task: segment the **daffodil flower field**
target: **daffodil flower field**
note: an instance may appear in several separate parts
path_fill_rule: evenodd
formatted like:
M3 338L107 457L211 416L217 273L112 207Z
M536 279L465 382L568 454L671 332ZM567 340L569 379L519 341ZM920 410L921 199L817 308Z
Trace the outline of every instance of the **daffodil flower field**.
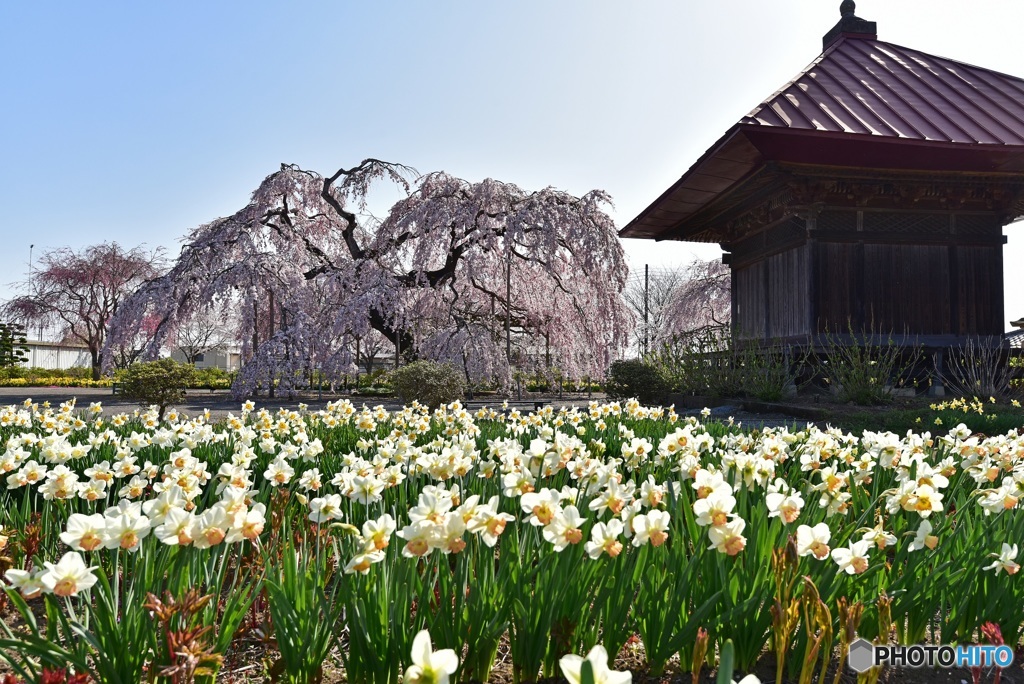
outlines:
M1018 546L1024 538L1024 435L977 435L960 425L943 432L846 434L814 427L750 431L628 401L524 413L488 407L472 413L457 402L434 410L415 404L394 412L340 401L319 410L259 410L251 403L219 423L170 411L161 422L155 410L105 417L97 404L80 411L72 401L55 408L30 404L0 408L0 567L5 578L0 646L9 681L213 682L234 652L259 648L272 682L321 682L327 662L335 662L349 683L425 682L428 669L456 682L487 681L500 650L507 649L516 683L557 675L566 654L607 653L607 661L636 641L649 671L710 669L728 641L738 670L749 672L762 657L773 659L777 681L829 681L855 636L889 643L974 643L992 637L1019 646L1024 622L1024 584L1019 576Z

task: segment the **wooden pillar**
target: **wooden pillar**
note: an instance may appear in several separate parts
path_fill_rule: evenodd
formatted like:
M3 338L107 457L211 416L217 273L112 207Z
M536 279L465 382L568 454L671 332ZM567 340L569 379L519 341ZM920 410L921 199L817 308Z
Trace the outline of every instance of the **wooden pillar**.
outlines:
M958 246L955 244L956 240L954 236L954 244L950 244L947 248L948 255L949 283L950 320L949 327L952 334L959 335L966 333L960 313L960 282ZM950 221L950 231L955 237L956 231L956 215L951 213L949 217Z
M942 380L944 372L944 349L939 348L932 351L933 367L933 371L931 377L931 384L928 390L928 397L941 397L945 396L945 389Z
M730 303L731 325L730 323L732 342L732 347L735 349L740 338L739 321L739 294L738 279L736 269L731 265L731 258L728 262L730 269L730 293L731 291Z
M864 211L857 211L856 224L858 241L856 242L854 260L855 259L853 297L851 302L852 314L852 325L856 331L863 333L866 325L868 325L865 298L865 282L864 275L866 267L866 254L864 238ZM844 333L849 331L839 331Z
M806 236L806 241L804 246L807 277L806 291L801 294L806 298L806 317L805 326L808 337L812 339L817 330L819 311L819 303L820 295L818 285L820 281L819 262L817 252L817 211L808 211L805 216Z
M770 287L770 263L769 258L764 255L768 248L767 239L767 231L762 231L759 238L760 244L760 262L762 266L762 293L763 297L762 310L763 330L762 343L766 343L771 337L771 301L772 293Z

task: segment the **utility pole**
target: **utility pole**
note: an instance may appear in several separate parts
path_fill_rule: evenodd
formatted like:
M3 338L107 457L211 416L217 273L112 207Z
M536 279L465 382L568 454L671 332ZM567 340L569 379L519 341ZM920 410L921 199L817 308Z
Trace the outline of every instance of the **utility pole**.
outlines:
M34 244L30 244L29 261L29 281L31 284L31 279L33 275L33 254ZM24 318L26 332L29 333L29 323L30 323L27 313ZM36 347L33 347L33 365L35 365L35 351ZM41 341L41 332L39 336L39 341Z
M644 329L643 336L643 351L645 357L648 354L649 348L649 265L645 263L643 311L643 325Z

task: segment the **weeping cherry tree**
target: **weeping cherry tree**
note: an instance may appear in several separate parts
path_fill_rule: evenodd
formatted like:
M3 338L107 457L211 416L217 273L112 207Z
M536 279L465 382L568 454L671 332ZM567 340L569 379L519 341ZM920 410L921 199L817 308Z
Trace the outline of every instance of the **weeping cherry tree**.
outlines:
M180 322L222 302L236 301L245 364L234 389L239 396L276 382L286 390L301 385L315 370L332 379L354 370L353 343L375 329L405 356L451 361L472 381L510 378L505 342L507 331L544 337L557 352L557 363L566 375L599 375L626 341L632 320L620 297L628 272L612 219L605 212L609 196L596 190L579 197L550 188L532 192L492 179L471 183L440 172L418 177L407 167L370 159L326 177L288 164L264 180L241 211L192 229L176 262L166 274L148 282L122 304L110 326L108 345L128 336L149 316L160 321L146 353L153 358ZM397 184L404 194L383 219L364 218L369 188L379 181Z

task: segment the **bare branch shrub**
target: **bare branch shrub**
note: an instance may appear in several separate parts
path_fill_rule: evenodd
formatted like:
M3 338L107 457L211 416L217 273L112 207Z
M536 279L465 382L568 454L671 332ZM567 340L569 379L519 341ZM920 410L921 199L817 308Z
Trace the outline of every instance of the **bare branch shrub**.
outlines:
M826 332L823 337L824 351L818 358L818 371L837 394L841 401L864 405L886 404L892 402L894 390L905 386L910 382L912 372L922 355L921 346L915 342L911 344L897 342L890 333L882 344L878 342L882 336L869 331L862 333L854 332L851 324L845 337Z
M1009 359L1009 351L1001 336L979 336L969 338L962 344L946 350L944 362L939 370L943 384L955 392L964 396L970 396L1006 398L1020 394L1020 388L1011 386L1012 374Z

